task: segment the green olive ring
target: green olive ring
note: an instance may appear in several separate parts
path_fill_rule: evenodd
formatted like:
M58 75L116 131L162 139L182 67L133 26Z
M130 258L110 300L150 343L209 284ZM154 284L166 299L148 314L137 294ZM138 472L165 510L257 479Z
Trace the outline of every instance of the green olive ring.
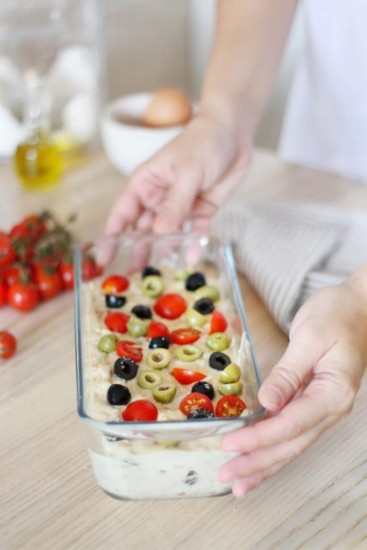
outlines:
M190 362L194 361L198 359L202 356L203 352L201 349L194 345L185 345L178 348L177 348L175 353L177 358L185 362Z
M171 355L170 351L164 348L156 348L149 351L147 355L146 360L149 366L155 369L161 369L166 368L169 364L171 360Z
M151 389L160 384L161 384L162 380L162 376L157 372L152 370L145 370L147 371L142 371L138 373L137 382L138 386L144 389Z
M241 376L241 371L239 367L235 363L231 363L225 367L220 373L219 377L219 381L226 384L238 382Z
M220 384L218 386L218 391L223 395L239 395L242 393L243 385L241 382L234 382L236 383Z
M211 334L207 340L206 344L211 350L216 351L221 351L225 350L230 346L231 342L231 341L230 337L223 333L219 332Z
M132 314L127 324L127 328L129 335L135 338L140 338L138 337L146 336L147 332L147 325L148 325L147 321L140 319Z
M144 278L142 282L142 290L145 295L153 298L157 297L161 295L164 289L164 283L162 277L157 275L149 275Z
M220 297L220 294L218 290L214 287L206 285L200 287L195 290L195 295L200 298L210 298L213 302L217 301Z
M177 388L176 384L173 381L168 383L164 383L157 386L152 390L152 394L155 400L161 403L168 403L172 402L176 394Z

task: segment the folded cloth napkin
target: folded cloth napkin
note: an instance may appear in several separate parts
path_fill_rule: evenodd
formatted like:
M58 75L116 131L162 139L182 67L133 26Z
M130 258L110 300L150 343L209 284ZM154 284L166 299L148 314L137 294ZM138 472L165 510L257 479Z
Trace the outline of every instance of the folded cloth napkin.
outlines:
M232 244L238 271L246 275L281 328L288 333L292 319L299 307L317 290L325 286L339 283L367 259L367 213L326 207L319 205L305 205L285 203L262 203L256 202L241 204L230 202L215 216L214 232Z

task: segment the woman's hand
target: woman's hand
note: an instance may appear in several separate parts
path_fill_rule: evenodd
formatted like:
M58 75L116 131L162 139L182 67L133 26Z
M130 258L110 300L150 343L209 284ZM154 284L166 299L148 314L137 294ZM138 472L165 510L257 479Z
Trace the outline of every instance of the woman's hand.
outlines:
M118 200L109 217L106 228L106 234L118 234L130 227L139 231L153 231L159 233L173 232L180 229L187 220L191 221L193 229L209 232L211 219L220 205L225 201L240 179L246 173L250 159L250 145L239 131L236 121L232 123L208 114L200 114L191 121L180 135L144 164L133 174L126 189Z
M367 301L347 282L338 286L324 289L313 296L298 312L291 327L289 346L261 387L259 394L260 403L273 415L253 426L246 427L223 437L222 450L238 451L242 454L226 463L221 470L220 477L223 482L232 481L234 496L242 496L297 457L308 447L328 428L350 412L361 381L367 360Z

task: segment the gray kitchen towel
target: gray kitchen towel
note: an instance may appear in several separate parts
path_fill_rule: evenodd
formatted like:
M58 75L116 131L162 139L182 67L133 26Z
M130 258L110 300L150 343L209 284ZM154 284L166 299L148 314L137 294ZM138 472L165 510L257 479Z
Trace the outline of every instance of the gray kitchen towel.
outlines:
M236 204L230 201L216 216L214 229L215 233L232 244L238 271L246 275L281 328L287 333L295 313L305 300L322 287L339 283L367 259L367 214L363 212L332 208L319 205L305 205L285 203L257 203Z

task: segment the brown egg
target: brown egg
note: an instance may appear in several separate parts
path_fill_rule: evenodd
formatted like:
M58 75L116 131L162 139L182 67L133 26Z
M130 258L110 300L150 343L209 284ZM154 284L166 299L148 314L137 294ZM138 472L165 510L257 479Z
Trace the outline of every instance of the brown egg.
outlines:
M146 111L143 116L142 122L147 126L152 127L167 127L185 124L192 117L192 106L190 101L184 93L174 88L165 88L156 91L153 96L151 101Z

